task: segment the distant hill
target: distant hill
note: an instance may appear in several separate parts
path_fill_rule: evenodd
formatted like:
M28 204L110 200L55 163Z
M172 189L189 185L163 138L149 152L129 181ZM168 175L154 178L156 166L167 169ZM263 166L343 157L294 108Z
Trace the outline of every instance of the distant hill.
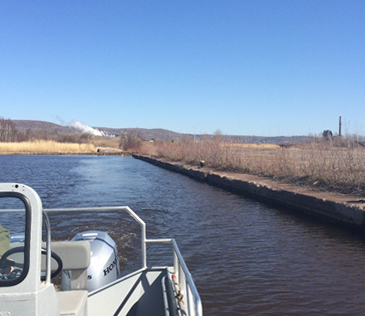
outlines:
M67 126L63 126L56 124L48 122L41 121L27 120L12 120L12 121L15 125L18 132L26 133L28 131L34 132L43 131L51 134L64 135L68 134L72 132L76 132L77 130Z
M20 132L26 133L27 131L36 132L40 131L56 135L66 135L72 133L81 133L86 131L86 128L93 130L99 131L107 135L112 135L119 136L125 133L132 132L136 133L141 138L147 140L155 139L166 140L177 140L183 137L190 137L198 140L205 136L210 136L208 135L204 135L182 134L163 129L128 128L91 127L84 125L85 129L84 131L79 128L41 121L27 120L13 120L17 130ZM269 137L261 136L227 135L222 136L228 141L262 144L263 143L273 144L294 143L305 142L309 141L309 136L279 136Z
M133 128L119 128L121 129L102 127L94 127L94 128L107 133L110 134L119 136L122 134L132 132L136 133L139 137L146 140L155 139L166 140L173 139L175 140L180 138L180 134L179 134L175 132L163 129L155 129Z
M12 120L16 127L17 131L24 133L31 132L44 132L55 135L66 135L72 133L79 133L86 132L86 128L90 128L101 132L106 135L112 135L119 136L122 134L130 132L134 132L140 137L147 140L154 139L159 139L163 140L170 139L179 139L180 135L177 133L168 130L160 129L129 128L120 128L98 127L92 127L84 125L85 129L84 130L70 126L66 126L48 122L43 121L25 120Z

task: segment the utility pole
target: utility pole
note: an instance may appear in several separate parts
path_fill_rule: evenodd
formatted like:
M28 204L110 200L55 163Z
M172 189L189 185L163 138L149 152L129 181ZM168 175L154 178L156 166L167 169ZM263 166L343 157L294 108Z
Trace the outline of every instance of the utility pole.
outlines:
M340 115L339 120L339 137L343 136L342 135L341 133L342 125L342 120Z

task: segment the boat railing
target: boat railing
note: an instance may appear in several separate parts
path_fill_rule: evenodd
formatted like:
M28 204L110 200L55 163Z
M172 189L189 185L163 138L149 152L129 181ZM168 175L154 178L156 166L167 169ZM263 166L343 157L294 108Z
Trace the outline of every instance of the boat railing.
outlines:
M173 284L174 284L177 297L179 304L181 310L185 311L187 315L198 316L203 315L202 309L202 305L200 297L198 293L194 282L188 269L176 243L174 239L146 239L145 242L148 243L170 243L172 244L174 260L173 267L174 265L174 276L172 280Z
M142 269L147 269L147 253L146 249L147 243L171 243L173 251L173 255L174 277L176 277L178 286L179 287L174 289L177 291L180 308L186 312L190 316L203 316L201 299L198 293L194 282L182 256L174 239L147 239L146 234L146 224L132 209L127 206L122 206L118 207L103 207L81 208L68 208L48 209L44 209L45 213L62 212L118 212L123 211L128 213L141 227L141 240L142 262ZM173 278L172 282L174 282Z

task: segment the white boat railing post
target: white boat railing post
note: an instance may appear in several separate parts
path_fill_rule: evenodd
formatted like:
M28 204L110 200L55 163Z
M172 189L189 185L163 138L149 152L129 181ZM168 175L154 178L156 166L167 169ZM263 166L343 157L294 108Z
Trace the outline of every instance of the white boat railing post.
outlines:
M47 214L43 211L43 216L46 229L46 284L50 284L51 280L51 229L49 219Z
M200 297L198 293L194 282L182 256L174 239L171 240L173 247L174 255L177 259L177 269L175 270L175 274L177 278L181 291L184 296L185 307L186 307L188 312L189 312L188 316L202 316L203 314L202 305Z
M147 241L146 232L146 224L129 206L123 208L134 218L141 226L141 241L142 261L142 268L145 269L147 268L147 254L146 245Z
M174 247L173 250L173 261L174 269L174 273L179 280L179 273L178 268L179 270L178 258L176 252L174 251Z
M144 224L142 224L141 232L142 238L142 265L143 269L145 269L147 268L147 264L146 241L146 225Z

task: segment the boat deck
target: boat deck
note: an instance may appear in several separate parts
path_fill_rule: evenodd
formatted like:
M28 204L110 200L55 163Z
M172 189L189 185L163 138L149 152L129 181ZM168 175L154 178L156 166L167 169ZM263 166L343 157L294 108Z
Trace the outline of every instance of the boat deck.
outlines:
M171 284L171 273L165 268L154 268L132 274L122 279L111 286L99 290L89 294L88 305L88 315L92 316L101 315L137 316L148 315L178 315L176 303L174 299L173 288Z

